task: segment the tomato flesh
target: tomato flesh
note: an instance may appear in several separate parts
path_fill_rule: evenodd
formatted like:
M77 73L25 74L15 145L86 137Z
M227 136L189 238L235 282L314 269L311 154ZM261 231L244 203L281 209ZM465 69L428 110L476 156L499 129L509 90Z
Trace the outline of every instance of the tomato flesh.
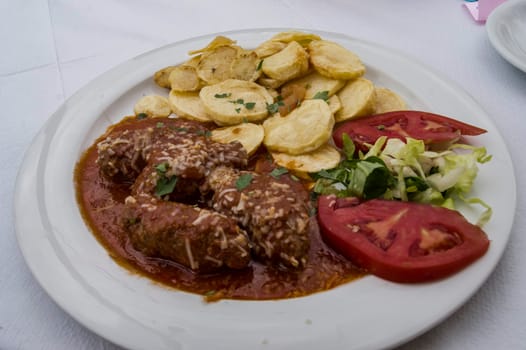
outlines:
M425 204L375 199L362 202L356 198L341 198L331 195L320 197L318 201L318 218L323 238L334 249L358 265L376 276L396 282L413 283L430 281L446 277L461 270L485 254L489 247L489 240L481 228L470 223L457 211Z
M382 136L386 136L389 138L397 138L405 141L406 137L422 140L427 144L439 144L455 142L463 135L475 136L486 132L486 130L441 115L420 111L394 111L365 117L349 121L344 123L335 129L333 136L334 141L337 146L342 147L342 135L347 134L355 144L358 150L367 151L365 144L374 144L377 139Z

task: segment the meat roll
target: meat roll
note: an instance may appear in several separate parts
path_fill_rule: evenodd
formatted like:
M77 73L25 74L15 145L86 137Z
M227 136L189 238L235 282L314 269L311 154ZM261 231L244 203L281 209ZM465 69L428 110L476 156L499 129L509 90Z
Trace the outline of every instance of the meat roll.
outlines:
M196 272L212 272L224 267L239 269L246 267L250 260L250 251L249 242L246 232L239 228L236 221L222 214L205 209L179 203L160 200L152 196L143 194L127 197L125 202L127 210L124 216L124 224L134 247L148 256L168 259L187 267Z
M310 242L308 234L309 212L304 200L300 197L290 185L267 174L258 174L253 172L241 171L226 167L218 167L212 171L207 180L207 184L214 192L212 203L213 209L237 220L243 228L247 230L253 244L253 252L261 259L289 267L299 267L305 264Z

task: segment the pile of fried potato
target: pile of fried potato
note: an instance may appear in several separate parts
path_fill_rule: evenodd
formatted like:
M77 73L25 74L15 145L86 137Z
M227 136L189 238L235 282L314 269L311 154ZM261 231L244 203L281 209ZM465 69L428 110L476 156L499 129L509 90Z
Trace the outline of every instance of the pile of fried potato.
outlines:
M270 153L277 164L299 174L314 172L335 167L340 161L340 152L331 145L331 135L335 123L363 116L406 108L404 101L394 92L386 88L378 87L364 76L366 69L358 56L337 43L324 40L317 35L303 32L291 31L279 33L252 50L244 49L227 37L218 36L205 47L188 53L191 57L184 63L164 68L155 73L154 80L158 85L170 90L168 97L150 95L140 99L134 109L136 115L143 114L153 117L166 117L173 113L179 117L204 122L213 122L220 127L212 131L212 137L215 141L227 143L238 140L251 155L263 144Z

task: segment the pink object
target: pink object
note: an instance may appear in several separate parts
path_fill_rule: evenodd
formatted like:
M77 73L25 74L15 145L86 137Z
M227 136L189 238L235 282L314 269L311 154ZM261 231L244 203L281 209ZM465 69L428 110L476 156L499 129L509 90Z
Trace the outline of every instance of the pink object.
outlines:
M474 2L464 2L464 5L469 11L475 20L479 22L485 22L490 13L499 5L507 0L479 0Z

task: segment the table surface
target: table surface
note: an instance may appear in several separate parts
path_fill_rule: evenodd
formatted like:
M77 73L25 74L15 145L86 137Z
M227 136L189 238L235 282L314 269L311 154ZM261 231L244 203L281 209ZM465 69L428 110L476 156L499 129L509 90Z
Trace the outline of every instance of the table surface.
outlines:
M41 0L12 1L1 0L0 43L4 49L0 59L0 104L3 108L3 125L0 129L0 312L0 349L119 349L79 324L55 304L39 285L29 271L17 245L13 214L14 189L18 168L32 139L50 116L65 100L93 78L125 60L169 43L204 34L240 29L277 27L302 28L344 33L399 51L429 66L470 93L490 115L505 140L515 166L518 190L526 188L526 161L523 136L526 132L526 74L506 62L490 44L484 24L474 22L459 0L442 1L338 0L310 1L290 0L242 1L231 0L215 1L168 0L140 1L96 0L91 1ZM461 308L435 328L404 345L400 349L526 349L526 253L526 238L522 229L526 226L525 196L519 191L514 223L510 241L498 266L480 290Z

